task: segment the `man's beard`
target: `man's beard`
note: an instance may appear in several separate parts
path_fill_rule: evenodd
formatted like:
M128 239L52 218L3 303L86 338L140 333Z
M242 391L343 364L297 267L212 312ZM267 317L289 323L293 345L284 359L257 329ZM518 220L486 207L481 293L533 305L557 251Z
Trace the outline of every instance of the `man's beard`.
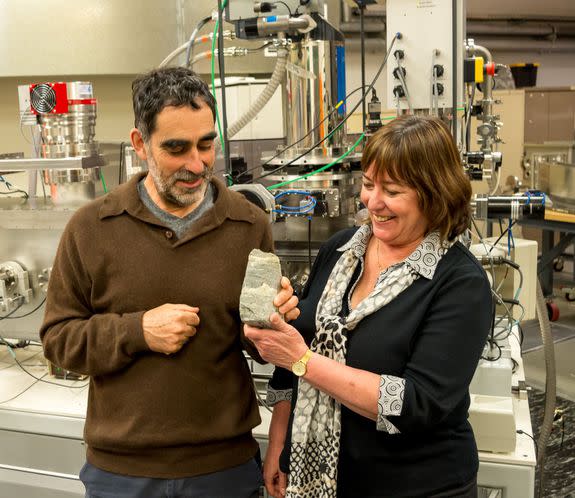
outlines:
M213 175L213 169L205 165L202 173L198 175L183 168L168 176L163 174L157 166L150 154L147 159L149 171L157 191L162 200L167 203L179 207L187 207L195 204L199 204L205 195L207 187ZM189 183L193 183L200 179L203 179L202 183L194 188L190 188L178 185L177 182L182 181Z

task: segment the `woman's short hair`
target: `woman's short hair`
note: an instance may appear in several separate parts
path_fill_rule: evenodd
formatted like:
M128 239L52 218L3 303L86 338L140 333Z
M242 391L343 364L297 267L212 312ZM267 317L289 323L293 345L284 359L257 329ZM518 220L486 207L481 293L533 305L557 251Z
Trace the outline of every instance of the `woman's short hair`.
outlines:
M368 142L362 156L362 171L366 171L374 164L374 181L381 181L386 172L392 181L409 186L417 192L421 209L427 219L429 231L439 231L442 240L452 240L468 228L470 217L471 184L462 167L459 152L447 127L440 119L434 117L409 115L397 118L377 131Z

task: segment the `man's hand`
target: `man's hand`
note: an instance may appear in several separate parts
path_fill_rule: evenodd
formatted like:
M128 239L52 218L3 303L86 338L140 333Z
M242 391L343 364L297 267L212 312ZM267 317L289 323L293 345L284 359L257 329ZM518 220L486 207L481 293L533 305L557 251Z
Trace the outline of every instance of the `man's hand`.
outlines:
M200 322L198 314L199 308L190 306L183 304L165 304L148 311L143 314L143 324L144 338L149 348L153 351L161 353L170 354L178 352L187 341L196 334L197 328Z
M273 304L278 308L278 312L283 315L285 320L288 321L294 320L300 315L300 311L297 307L299 301L298 300L297 296L293 295L293 289L288 278L284 276L281 280L281 289L274 299Z

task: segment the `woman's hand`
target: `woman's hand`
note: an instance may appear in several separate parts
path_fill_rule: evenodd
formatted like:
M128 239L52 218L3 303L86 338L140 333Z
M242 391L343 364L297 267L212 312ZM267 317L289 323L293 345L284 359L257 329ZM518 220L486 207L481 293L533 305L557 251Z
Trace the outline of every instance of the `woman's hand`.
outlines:
M273 303L278 309L279 313L283 315L286 321L291 321L296 319L299 315L300 311L297 307L299 301L297 297L293 294L294 292L290 282L288 278L284 276L281 280L281 289L274 299Z
M268 441L269 441L263 469L264 482L267 490L270 495L276 498L284 498L287 484L287 475L282 472L279 467L280 457L284 447L291 409L291 401L283 400L274 405L269 428Z
M283 449L283 445L270 445L267 450L263 470L264 481L266 489L270 496L277 498L282 498L285 494L287 483L287 475L279 469L279 461L281 453Z
M244 325L244 331L246 338L250 340L256 347L261 357L266 361L275 365L289 370L293 364L297 361L304 355L308 348L303 338L295 328L285 322L277 313L273 313L270 318L273 329L262 329L254 327L248 325Z

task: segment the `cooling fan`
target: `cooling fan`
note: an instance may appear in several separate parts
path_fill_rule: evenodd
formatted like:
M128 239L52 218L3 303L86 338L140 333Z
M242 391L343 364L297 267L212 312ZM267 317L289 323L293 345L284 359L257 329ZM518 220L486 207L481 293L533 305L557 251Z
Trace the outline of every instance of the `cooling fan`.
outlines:
M29 88L30 92L30 103L32 114L63 114L68 112L68 101L66 83L60 82L55 83L47 83L31 84Z

